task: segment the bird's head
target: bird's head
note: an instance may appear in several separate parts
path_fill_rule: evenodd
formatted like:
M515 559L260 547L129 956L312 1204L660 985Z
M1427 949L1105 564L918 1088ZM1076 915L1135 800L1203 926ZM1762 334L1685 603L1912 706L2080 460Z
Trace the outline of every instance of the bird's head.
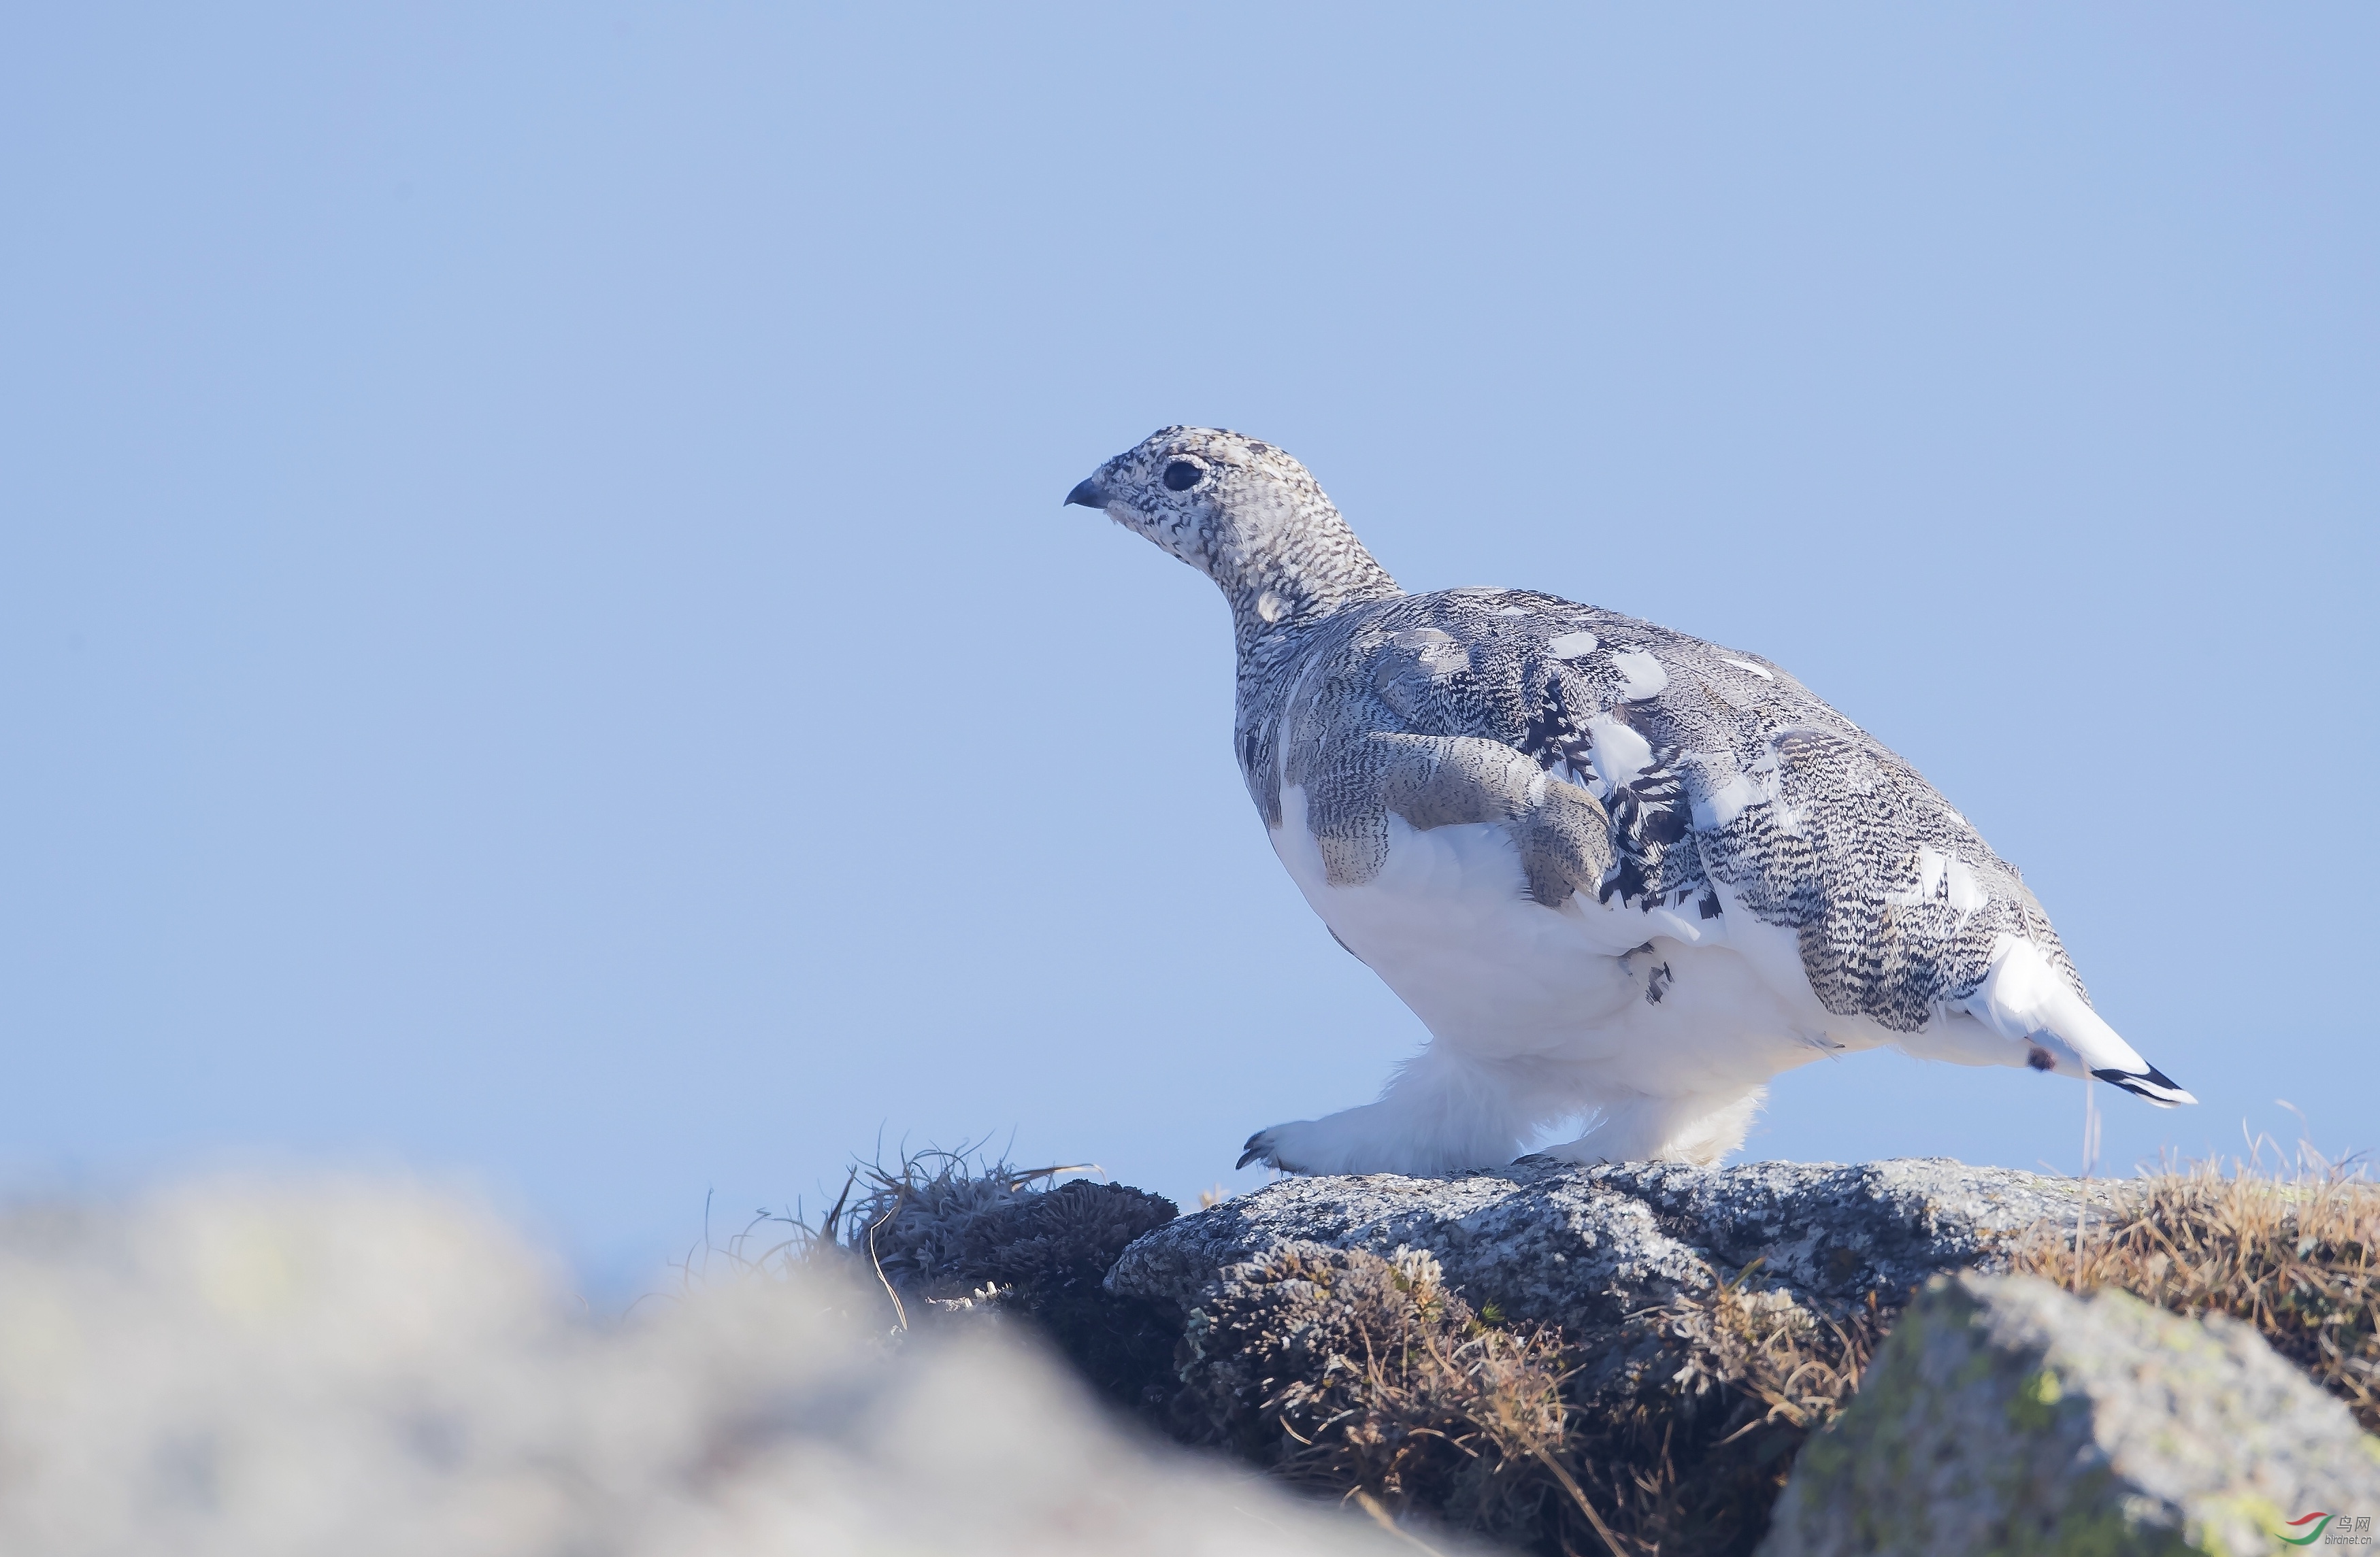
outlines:
M1175 426L1161 428L1135 447L1109 460L1068 494L1066 502L1095 508L1211 577L1239 609L1253 610L1266 624L1344 597L1350 586L1393 593L1395 587L1360 545L1305 466L1281 449L1232 431Z

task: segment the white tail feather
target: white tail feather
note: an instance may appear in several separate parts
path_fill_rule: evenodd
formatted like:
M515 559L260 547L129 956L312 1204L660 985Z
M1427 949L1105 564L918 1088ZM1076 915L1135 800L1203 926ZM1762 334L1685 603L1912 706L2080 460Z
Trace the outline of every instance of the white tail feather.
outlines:
M2004 934L1995 944L1988 974L1981 986L1964 1002L1967 1012L2002 1038L2036 1046L2050 1057L2050 1068L2062 1074L2100 1078L2165 1107L2198 1101L2162 1074L2099 1016L2030 940Z

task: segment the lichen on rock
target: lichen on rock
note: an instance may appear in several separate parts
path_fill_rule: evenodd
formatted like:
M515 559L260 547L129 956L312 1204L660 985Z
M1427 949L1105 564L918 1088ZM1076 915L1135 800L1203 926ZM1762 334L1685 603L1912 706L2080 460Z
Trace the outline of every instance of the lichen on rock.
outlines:
M1535 1157L1492 1171L1437 1180L1390 1175L1286 1179L1163 1225L1126 1249L1107 1280L1111 1291L1188 1307L1220 1270L1291 1240L1386 1252L1400 1245L1431 1250L1452 1285L1475 1305L1492 1304L1517 1321L1560 1325L1570 1343L1608 1360L1630 1316L1687 1296L1706 1295L1747 1272L1755 1289L1781 1288L1814 1313L1844 1318L1878 1292L1894 1300L1939 1271L1996 1266L2015 1237L2045 1220L2072 1219L2085 1191L2072 1181L1933 1158L1856 1165L1761 1163L1714 1170L1670 1163L1585 1167Z
M2168 1314L2112 1288L2078 1298L2036 1277L1965 1275L1934 1280L1902 1316L1847 1411L1803 1444L1760 1557L1826 1557L1891 1551L1981 1557L1987 1553L2240 1553L2270 1550L2286 1519L2312 1508L2380 1508L2380 1459L2346 1408L2273 1353L2251 1327L2218 1315L2202 1322Z

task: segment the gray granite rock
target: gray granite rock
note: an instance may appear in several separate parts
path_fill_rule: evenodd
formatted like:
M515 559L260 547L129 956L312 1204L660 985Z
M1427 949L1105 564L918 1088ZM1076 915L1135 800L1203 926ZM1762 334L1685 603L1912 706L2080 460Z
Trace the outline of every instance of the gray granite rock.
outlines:
M1524 1322L1553 1322L1588 1348L1632 1312L1712 1287L1759 1261L1755 1285L1781 1286L1816 1311L1841 1310L1876 1291L1890 1303L1937 1272L1991 1265L2001 1239L2046 1217L2076 1215L2083 1188L2071 1181L1940 1159L1912 1159L1849 1165L1758 1163L1715 1169L1667 1163L1586 1167L1528 1157L1505 1169L1443 1179L1381 1175L1285 1179L1155 1229L1128 1247L1106 1279L1110 1291L1189 1308L1224 1268L1295 1239L1389 1255L1400 1246L1429 1250L1467 1301Z
M2317 1389L2247 1326L2225 1318L2184 1320L2111 1290L2079 1299L2037 1278L1964 1275L1934 1281L1902 1315L1848 1410L1803 1444L1759 1557L1827 1557L1903 1552L1949 1557L1990 1553L2240 1553L2279 1550L2276 1538L2354 1532L2353 1518L2380 1515L2380 1442L2362 1433L2344 1406ZM2319 1509L2350 1520L2347 1526L2286 1527L2285 1521Z

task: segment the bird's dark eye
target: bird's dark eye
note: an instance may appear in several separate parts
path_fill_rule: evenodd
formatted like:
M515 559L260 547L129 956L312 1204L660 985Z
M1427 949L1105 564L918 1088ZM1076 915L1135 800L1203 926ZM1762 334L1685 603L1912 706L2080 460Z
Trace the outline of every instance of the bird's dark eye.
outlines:
M1186 490L1200 480L1204 473L1199 465L1185 460L1176 460L1166 465L1162 477L1165 486L1170 489L1177 491Z

